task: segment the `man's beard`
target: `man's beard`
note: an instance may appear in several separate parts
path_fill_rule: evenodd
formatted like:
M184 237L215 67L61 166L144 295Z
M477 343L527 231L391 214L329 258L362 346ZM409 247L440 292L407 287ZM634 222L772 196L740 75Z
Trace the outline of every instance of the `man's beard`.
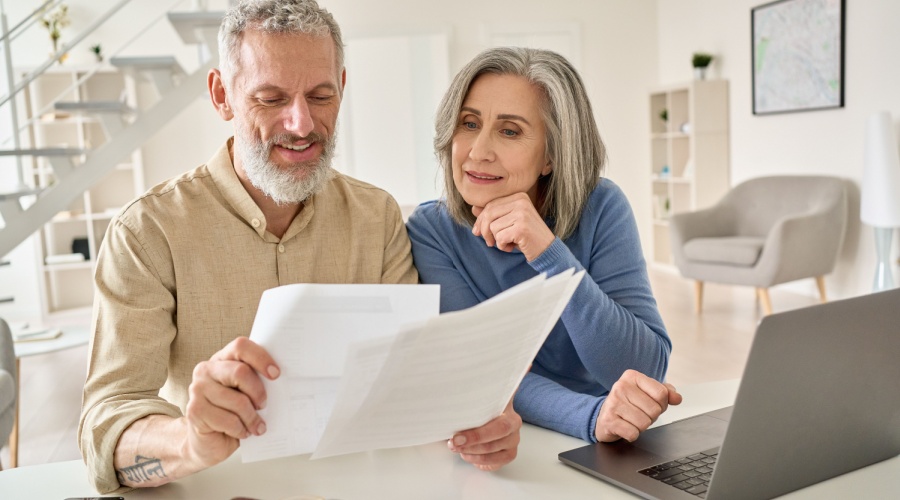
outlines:
M243 168L252 185L261 191L279 205L299 204L320 191L337 174L330 166L334 154L336 139L334 134L329 139L313 131L305 138L292 134L279 134L264 142L249 134L240 127L238 131L241 141L241 146L238 151L242 161ZM280 166L269 160L273 148L277 143L292 144L302 139L307 139L311 144L321 143L323 147L322 152L317 160L293 163L286 166Z

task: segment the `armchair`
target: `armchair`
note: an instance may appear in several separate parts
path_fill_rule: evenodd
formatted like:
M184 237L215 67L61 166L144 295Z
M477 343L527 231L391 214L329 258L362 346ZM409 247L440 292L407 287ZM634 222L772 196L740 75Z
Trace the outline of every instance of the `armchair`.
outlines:
M11 432L15 418L16 404L16 378L17 374L15 353L11 331L7 323L0 317L0 447L7 442ZM0 464L0 470L2 470L2 464Z
M755 287L765 315L771 314L772 310L768 288L781 283L811 277L816 279L821 300L826 302L824 276L833 270L841 247L846 225L848 205L845 181L839 178L822 176L772 176L753 179L735 186L719 203L705 210L674 215L670 222L670 240L675 264L684 277L695 280L695 309L698 314L702 311L703 282L710 282L751 286Z

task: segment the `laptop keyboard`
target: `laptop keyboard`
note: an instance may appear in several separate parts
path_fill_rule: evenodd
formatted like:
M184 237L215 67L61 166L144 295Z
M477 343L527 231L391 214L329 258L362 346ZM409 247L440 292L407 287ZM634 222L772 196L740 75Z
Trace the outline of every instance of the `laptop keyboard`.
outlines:
M718 455L719 447L637 471L640 473L702 498L706 498L706 493Z

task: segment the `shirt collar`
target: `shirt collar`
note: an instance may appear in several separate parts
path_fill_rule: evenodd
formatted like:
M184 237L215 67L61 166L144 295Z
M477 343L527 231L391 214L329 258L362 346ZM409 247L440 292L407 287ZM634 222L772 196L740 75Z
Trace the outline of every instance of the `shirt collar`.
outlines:
M230 152L232 148L234 138L232 137L221 147L207 163L212 179L228 204L233 208L234 212L248 224L262 238L267 241L276 242L280 241L270 233L266 232L266 220L263 213L247 192L236 173ZM304 207L292 222L281 241L286 241L294 236L307 226L313 215L316 196L312 196L304 203Z

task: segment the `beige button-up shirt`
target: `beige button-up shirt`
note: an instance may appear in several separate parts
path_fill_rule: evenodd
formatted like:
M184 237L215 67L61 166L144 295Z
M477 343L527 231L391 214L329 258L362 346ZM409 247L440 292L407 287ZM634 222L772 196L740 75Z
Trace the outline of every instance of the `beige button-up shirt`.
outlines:
M120 487L113 467L113 454L120 435L132 422L154 413L180 417L186 408L193 367L239 336L248 336L262 292L270 288L293 283L417 283L408 237L396 201L383 190L339 174L324 190L307 201L281 239L266 231L266 218L238 180L229 153L230 140L207 164L155 187L125 208L109 225L98 257L92 336L79 433L80 446L94 486L102 493Z

